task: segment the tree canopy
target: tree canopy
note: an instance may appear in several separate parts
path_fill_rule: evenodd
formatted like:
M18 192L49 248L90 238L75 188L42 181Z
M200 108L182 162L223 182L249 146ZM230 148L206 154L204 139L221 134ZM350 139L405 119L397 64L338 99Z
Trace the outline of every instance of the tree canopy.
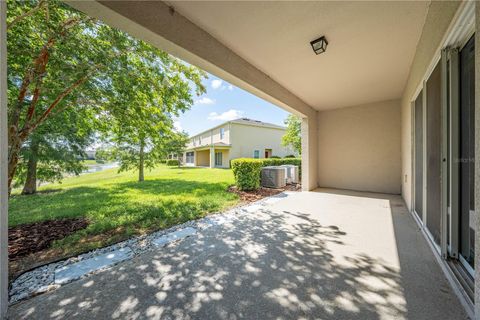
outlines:
M74 126L82 133L97 131L114 133L119 139L136 129L139 135L151 134L155 130L167 129L173 116L188 109L193 102L191 94L200 94L206 90L200 82L207 74L146 43L86 15L57 0L44 0L16 1L10 0L7 4L8 96L9 188L22 158L22 150L31 145L32 134L48 128L57 128L60 135L68 131L68 126ZM90 120L78 122L79 118ZM56 139L47 139L51 143ZM64 128L58 128L63 123Z
M282 138L282 146L289 146L293 148L298 154L301 154L301 119L294 115L290 114L285 121L287 128L285 134Z

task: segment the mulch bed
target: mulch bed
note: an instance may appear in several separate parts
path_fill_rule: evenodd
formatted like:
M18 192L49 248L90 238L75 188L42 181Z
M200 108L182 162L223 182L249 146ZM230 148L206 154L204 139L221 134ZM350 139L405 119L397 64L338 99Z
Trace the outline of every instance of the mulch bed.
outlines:
M241 191L235 186L230 186L228 189L229 192L235 193L239 196L241 201L249 203L257 201L267 197L275 195L280 193L284 191L300 191L301 187L299 184L290 184L285 187L278 189L268 188L262 187L257 190L249 191Z
M88 221L84 218L77 218L73 219L65 219L53 220L21 225L9 228L8 233L8 244L9 260L15 260L25 256L48 248L53 241L64 238L69 235L88 226Z

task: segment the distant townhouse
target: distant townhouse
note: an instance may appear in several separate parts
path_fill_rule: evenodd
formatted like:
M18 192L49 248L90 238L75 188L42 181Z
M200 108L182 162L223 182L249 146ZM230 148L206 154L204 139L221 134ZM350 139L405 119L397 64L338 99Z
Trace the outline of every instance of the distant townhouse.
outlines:
M278 125L245 118L229 121L191 137L183 156L183 163L188 166L195 166L228 168L232 159L245 157L248 158L268 158L274 156L284 157L288 155L296 155L292 148L281 146L282 137L285 133L286 128Z

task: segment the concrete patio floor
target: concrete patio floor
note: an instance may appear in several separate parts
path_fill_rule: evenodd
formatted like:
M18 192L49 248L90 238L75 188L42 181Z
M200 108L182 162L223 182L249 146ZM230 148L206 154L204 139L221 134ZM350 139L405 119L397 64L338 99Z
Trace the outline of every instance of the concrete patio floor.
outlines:
M137 257L105 271L12 306L9 311L9 319L274 319L468 319L467 315L448 283L421 233L399 196L323 190L296 193L255 212L237 216L233 221L209 228L180 242Z

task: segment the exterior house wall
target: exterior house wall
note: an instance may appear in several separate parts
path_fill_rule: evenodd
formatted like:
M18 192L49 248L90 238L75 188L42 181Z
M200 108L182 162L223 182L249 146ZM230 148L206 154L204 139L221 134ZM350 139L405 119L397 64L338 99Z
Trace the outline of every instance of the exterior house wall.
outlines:
M411 66L408 80L403 95L401 102L401 134L402 140L401 144L402 148L402 195L409 210L411 210L412 198L412 139L411 102L413 101L417 88L421 85L423 78L433 59L436 51L439 47L444 36L461 2L440 2L432 1L426 18L422 34L418 44L415 56Z
M212 139L213 143L221 143L230 144L230 134L229 125L227 124L217 128L213 129L212 132ZM222 140L220 132L223 127L224 131L224 135Z
M222 154L222 164L220 165L216 165L216 167L229 168L230 164L230 153L228 149L215 149L215 153L221 152Z
M230 159L240 158L242 157L253 158L254 154L254 150L259 150L259 154L260 158L264 158L265 149L272 149L272 156L278 156L283 157L295 153L289 148L283 147L281 144L281 140L286 130L266 127L262 127L246 125L235 123L231 123L231 144Z
M320 112L318 116L318 182L320 187L327 187L343 189L399 194L401 190L401 167L400 106L400 100L394 100Z
M209 166L210 164L210 151L208 150L203 150L199 151L195 151L195 165L198 166Z
M192 137L187 145L187 149L202 146L208 146L212 143L220 143L220 142L228 144L230 143L230 132L228 123L222 126L214 128L203 133L199 135L196 135ZM220 137L220 131L223 127L224 131L224 136L222 140Z
M195 165L200 166L210 166L209 154L211 145L215 145L214 152L222 152L222 165L216 167L222 167L226 168L230 167L230 160L243 157L253 158L255 149L259 151L259 158L265 158L265 149L271 149L271 156L275 156L284 157L295 153L292 148L282 146L281 141L285 131L282 127L274 128L264 123L260 123L250 119L251 123L240 123L233 121L224 124L192 137L187 145L187 152L196 148L201 150L195 150ZM220 133L222 129L225 131L222 138ZM186 151L183 156L184 162L186 158ZM214 160L214 156L212 156L212 165ZM208 151L203 149L208 147Z

